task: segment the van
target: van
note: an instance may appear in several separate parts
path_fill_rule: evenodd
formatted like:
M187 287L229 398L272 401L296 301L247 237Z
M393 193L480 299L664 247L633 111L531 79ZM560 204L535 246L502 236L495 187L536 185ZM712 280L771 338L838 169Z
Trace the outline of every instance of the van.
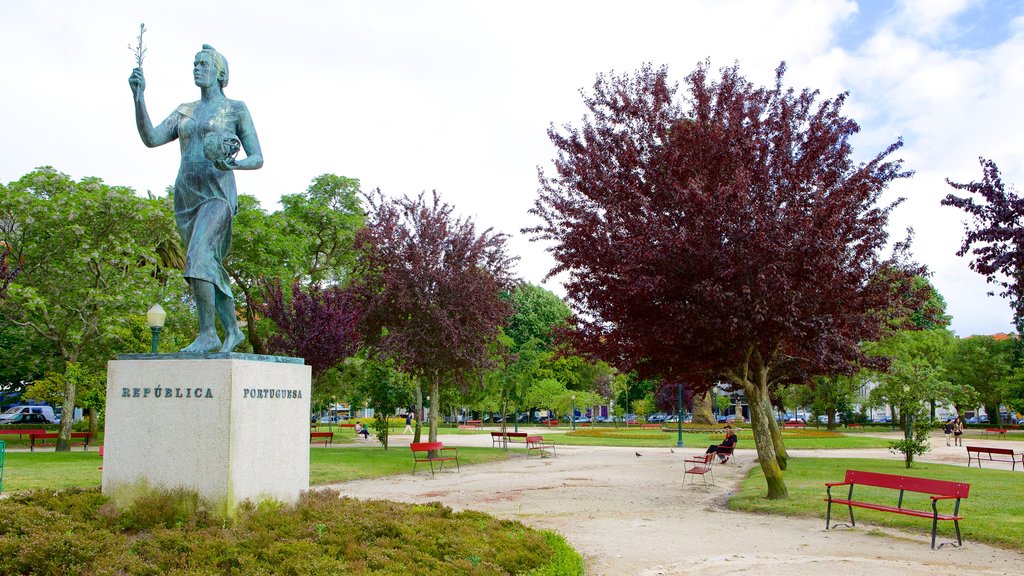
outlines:
M0 415L0 424L19 423L25 421L35 420L38 421L38 416L42 416L48 423L55 423L57 420L53 408L45 405L23 405L11 407ZM32 417L29 416L36 415Z

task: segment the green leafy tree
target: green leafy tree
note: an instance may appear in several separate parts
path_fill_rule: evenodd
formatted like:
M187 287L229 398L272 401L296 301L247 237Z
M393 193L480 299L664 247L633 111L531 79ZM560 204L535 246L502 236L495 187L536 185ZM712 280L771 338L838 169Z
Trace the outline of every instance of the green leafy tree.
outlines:
M852 375L820 376L815 378L812 388L805 388L809 393L809 403L815 416L820 415L826 416L828 430L832 431L836 430L837 416L843 414L848 418L851 411L851 406L856 394L863 386L862 377L860 373Z
M511 339L510 349L515 352L533 339L548 349L553 349L555 332L559 329L568 327L568 321L572 314L570 308L555 294L541 287L527 283L519 284L511 293L509 299L512 305L512 313L504 330L505 334Z
M397 409L411 404L414 394L414 387L410 378L394 369L392 363L369 360L363 364L362 371L361 387L367 398L368 406L374 410L374 420L371 426L374 430L380 443L387 449L390 430L388 418L395 414Z
M67 364L81 363L92 368L102 366L111 351L111 335L122 332L127 317L143 314L150 304L178 299L180 294L161 283L155 247L177 235L172 220L157 200L138 197L128 188L107 185L95 177L77 182L51 168L41 168L0 189L0 238L23 268L8 288L8 295L0 303L0 317L5 322L30 330L56 353L60 365L53 368L63 373ZM62 420L57 450L67 451L76 399L75 379L65 381Z
M253 196L239 195L239 209L234 221L232 249L225 260L225 266L242 297L247 326L247 337L255 353L266 353L266 329L261 327L258 304L262 302L259 286L264 279L289 284L297 280L303 285L322 283L327 285L347 283L355 258L353 242L356 233L363 226L364 214L359 195L359 180L328 174L324 174L314 179L304 193L283 195L280 201L283 209L269 214Z
M931 429L931 418L928 412L928 403L947 400L944 393L950 388L946 377L945 362L955 344L953 336L947 329L900 331L881 341L866 346L870 354L887 358L889 363L888 370L875 373L880 384L871 392L877 400L899 408L900 423L904 430L904 439L893 447L905 455L907 467L911 466L914 457L927 449L927 434L922 434L917 428Z
M63 373L51 372L44 377L33 382L23 393L26 398L40 401L55 405L66 405L65 400L66 391L69 386L75 390L77 398L76 404L84 408L89 422L89 431L94 438L98 432L101 415L105 407L106 395L106 372L102 370L94 370L80 363L67 363ZM62 420L71 420L74 414L70 412L63 412Z
M1014 344L1011 340L997 340L990 336L974 336L957 339L946 361L948 381L952 384L947 395L959 414L963 414L979 402L985 404L988 415L998 417L998 407L1004 396L1007 381L1013 372L1012 364Z

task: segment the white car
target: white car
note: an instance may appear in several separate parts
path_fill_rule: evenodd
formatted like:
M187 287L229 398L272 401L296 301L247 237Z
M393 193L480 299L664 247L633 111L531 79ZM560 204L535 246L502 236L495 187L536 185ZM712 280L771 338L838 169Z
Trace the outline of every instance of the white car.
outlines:
M11 407L0 415L0 424L11 422L19 422L23 420L23 415L29 415L31 414L40 415L52 424L57 421L53 408L49 406L31 406L23 405Z

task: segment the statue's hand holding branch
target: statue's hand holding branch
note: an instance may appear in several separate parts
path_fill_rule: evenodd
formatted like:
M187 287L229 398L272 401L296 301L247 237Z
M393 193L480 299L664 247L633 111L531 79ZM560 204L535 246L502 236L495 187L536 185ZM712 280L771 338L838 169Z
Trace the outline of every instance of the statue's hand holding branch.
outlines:
M129 84L136 100L140 99L145 90L146 82L141 68L134 68L129 80Z

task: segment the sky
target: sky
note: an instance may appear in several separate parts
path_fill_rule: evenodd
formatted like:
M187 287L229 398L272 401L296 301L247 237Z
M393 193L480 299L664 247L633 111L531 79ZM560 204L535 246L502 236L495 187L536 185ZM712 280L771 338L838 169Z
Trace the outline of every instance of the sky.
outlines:
M897 154L916 175L891 186L884 199L907 198L890 219L893 239L902 239L908 226L914 229L913 255L933 272L932 282L947 302L953 330L960 336L1012 331L1011 308L956 253L963 238L964 213L938 203L951 189L944 181L968 182L982 178L978 157L994 159L1008 183L1024 183L1024 109L1024 2L1004 0L675 0L365 1L113 1L4 0L0 6L0 51L4 56L0 122L0 182L8 183L45 164L77 179L94 175L108 183L161 194L174 181L180 154L175 143L149 150L138 139L128 78L136 63L131 48L144 22L146 101L154 124L199 95L191 77L193 57L205 42L217 48L230 62L228 97L245 101L253 116L266 163L261 170L236 173L239 192L256 196L264 208L276 211L280 195L303 192L316 175L331 173L359 179L364 190L378 188L394 198L433 190L478 227L510 234L509 252L520 257L518 276L564 296L557 278L541 283L554 263L542 244L530 242L519 230L540 223L528 213L538 194L538 169L549 168L556 152L547 135L549 126L579 125L585 113L581 93L591 89L598 74L631 72L648 63L667 66L671 77L680 80L705 58L715 69L739 63L741 73L758 84L769 84L780 61L787 62L787 85L819 89L824 97L850 92L845 112L862 126L853 142L855 159L867 161L901 136L906 146Z

